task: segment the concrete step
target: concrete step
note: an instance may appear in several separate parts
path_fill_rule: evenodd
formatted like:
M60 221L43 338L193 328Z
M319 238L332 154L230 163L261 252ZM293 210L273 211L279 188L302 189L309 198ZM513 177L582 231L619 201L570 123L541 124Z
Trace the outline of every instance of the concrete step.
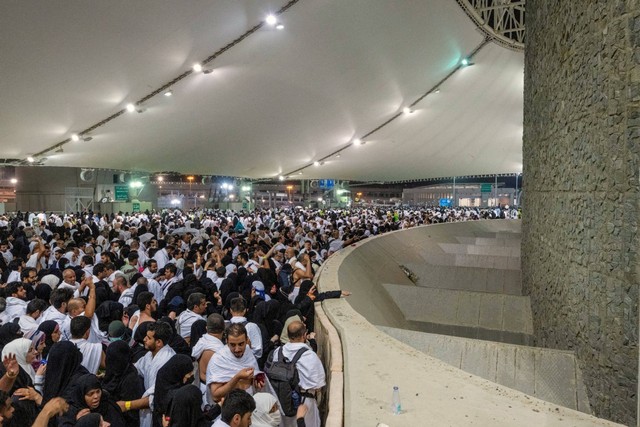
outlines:
M520 258L521 252L519 246L505 246L483 245L456 243L439 243L440 248L446 253L455 254L480 255L485 255L503 257L511 257Z
M552 403L587 413L591 413L585 386L582 379L582 375L573 352L522 346L442 335L378 326L379 329L398 340L426 354L470 373Z
M486 237L479 237L459 236L454 237L459 243L471 245L482 246L516 247L521 247L521 233L510 233L507 238L501 237L503 238L492 237L494 238Z
M533 330L531 307L529 297L443 289L434 289L408 285L383 284L383 286L412 329L428 332L518 344L531 345Z
M488 268L506 270L521 270L521 264L520 257L514 257L468 254L455 254L443 252L435 252L432 247L427 249L418 250L420 255L425 263L432 265L441 265L461 267Z
M521 272L518 270L510 270L472 267L463 267L447 266L424 264L408 263L403 266L414 273L417 278L416 285L423 287L472 291L477 292L500 293L510 295L522 295L522 287Z

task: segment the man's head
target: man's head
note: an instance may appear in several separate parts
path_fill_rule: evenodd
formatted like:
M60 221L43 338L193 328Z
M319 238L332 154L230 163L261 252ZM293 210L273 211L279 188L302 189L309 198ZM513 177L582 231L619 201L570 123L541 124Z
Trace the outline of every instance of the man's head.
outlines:
M85 316L77 316L71 319L70 327L70 331L73 339L87 339L89 336L91 324L91 319Z
M171 263L168 263L164 268L165 272L164 274L166 279L170 279L176 276L177 272L177 268L175 264Z
M223 333L225 329L225 321L222 315L214 313L208 316L207 321L206 328L208 333L217 335Z
M30 316L34 319L38 319L42 313L42 312L46 310L47 306L46 302L44 300L36 298L28 303L26 309L26 314Z
M290 342L305 342L306 338L306 328L303 322L299 321L294 321L289 324L287 330Z
M73 295L73 291L68 288L57 288L51 292L50 298L50 302L53 307L63 313L66 313L67 309L67 305L69 301Z
M71 285L75 286L76 280L76 274L74 270L69 268L70 269L65 269L63 272L63 281L68 284Z
M248 338L245 326L240 323L235 323L230 325L227 329L227 344L229 348L236 358L243 358L248 342Z
M25 299L27 294L23 283L19 282L12 282L7 285L6 290L6 295L16 298L23 299Z
M249 427L251 424L251 416L256 407L253 397L243 390L238 389L234 389L225 396L221 411L221 420L226 423L231 427Z
M138 296L136 302L141 311L145 312L150 315L153 315L157 310L157 302L155 298L153 293L149 292L141 292Z
M36 269L31 267L27 267L22 269L21 274L21 278L23 283L33 286L36 282L38 277Z
M148 259L147 266L148 268L151 273L156 273L158 269L158 265L156 260L150 259L149 261Z
M207 307L207 303L205 295L201 293L196 292L188 296L187 303L187 308L197 314L202 314L206 312Z
M86 305L86 301L81 298L73 298L68 301L67 307L67 312L71 318L73 318L81 314L84 310Z
M242 317L246 314L247 309L246 307L246 303L243 297L237 297L233 299L232 298L230 306L230 310L233 316Z
M97 263L93 268L93 275L95 276L100 280L101 280L107 277L107 271L104 264L102 263Z
M149 325L147 332L147 334L144 339L144 344L145 348L155 354L166 345L167 345L172 335L172 331L170 326L166 323L162 322L154 322Z
M119 274L114 278L113 282L114 290L121 294L122 293L128 288L128 284L127 280L125 276Z

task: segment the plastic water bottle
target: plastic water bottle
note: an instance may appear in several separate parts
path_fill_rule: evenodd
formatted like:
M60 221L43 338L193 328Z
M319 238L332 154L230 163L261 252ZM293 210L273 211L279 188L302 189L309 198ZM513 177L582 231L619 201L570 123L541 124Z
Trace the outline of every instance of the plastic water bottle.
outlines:
M393 387L392 400L392 411L394 415L399 415L402 411L398 385Z

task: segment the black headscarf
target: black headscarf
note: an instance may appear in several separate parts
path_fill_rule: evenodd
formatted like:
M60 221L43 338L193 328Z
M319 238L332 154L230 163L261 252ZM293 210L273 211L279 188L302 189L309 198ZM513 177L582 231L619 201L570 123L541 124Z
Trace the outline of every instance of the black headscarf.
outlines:
M168 412L168 407L171 394L184 385L183 379L188 373L193 371L194 367L191 357L181 354L175 354L166 364L159 369L156 380L154 395L154 411L158 417Z
M296 306L300 305L309 292L310 290L314 285L313 281L306 279L308 280L303 280L300 285L299 292L294 302Z
M169 409L170 423L170 427L200 427L209 426L212 422L206 420L201 410L202 395L199 389L193 385L185 385L176 392L171 400Z
M195 346L200 338L207 333L206 326L206 320L197 320L191 325L190 340L189 344L191 349Z
M69 412L65 414L65 418L75 418L78 412L88 407L84 396L91 391L98 389L102 390L101 384L98 378L92 374L87 374L78 378L76 382L76 386L69 400L70 406ZM97 408L91 410L91 412L98 413L108 422L115 427L124 427L125 423L120 409L112 398L109 393L103 390L101 394L100 402Z
M18 323L11 322L5 324L0 327L0 353L6 344L7 344L15 339L23 336L23 334Z
M74 427L100 427L101 423L101 414L97 413L90 413L80 418L76 423Z
M283 328L283 324L279 319L280 302L276 300L272 300L265 302L259 302L256 306L253 315L253 322L257 324L263 324L265 327L270 338L274 335L279 335Z
M68 341L61 341L53 345L49 351L48 366L45 375L45 383L43 393L43 404L45 404L54 397L58 396L69 399L73 393L78 377L90 373L81 365L82 359L82 354L74 344Z
M43 322L39 325L38 330L45 334L45 347L42 352L42 358L46 359L50 350L54 343L52 338L52 334L59 326L57 322L53 320L48 320Z
M122 320L124 309L123 304L113 301L105 301L96 309L95 313L99 321L99 329L104 332L108 332L108 328L110 323L115 320Z
M191 352L189 345L184 338L181 337L177 332L175 326L175 321L168 316L164 316L157 321L161 322L166 323L171 327L172 331L172 335L170 339L168 344L176 353L190 356Z

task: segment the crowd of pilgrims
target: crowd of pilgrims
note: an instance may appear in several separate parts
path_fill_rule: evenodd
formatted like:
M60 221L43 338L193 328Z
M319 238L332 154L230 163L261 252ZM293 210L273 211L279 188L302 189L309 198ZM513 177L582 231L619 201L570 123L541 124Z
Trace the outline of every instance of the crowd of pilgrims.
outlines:
M312 278L325 259L346 246L384 232L433 223L510 217L510 210L457 208L308 210L296 209L243 212L204 210L103 215L86 212L65 215L29 213L0 216L0 353L0 426L235 426L320 426L317 400L325 383L325 371L316 353L314 303L325 299L349 296L349 291L318 292ZM293 400L296 413L284 416L282 405L263 370L269 357L295 359L300 383Z

